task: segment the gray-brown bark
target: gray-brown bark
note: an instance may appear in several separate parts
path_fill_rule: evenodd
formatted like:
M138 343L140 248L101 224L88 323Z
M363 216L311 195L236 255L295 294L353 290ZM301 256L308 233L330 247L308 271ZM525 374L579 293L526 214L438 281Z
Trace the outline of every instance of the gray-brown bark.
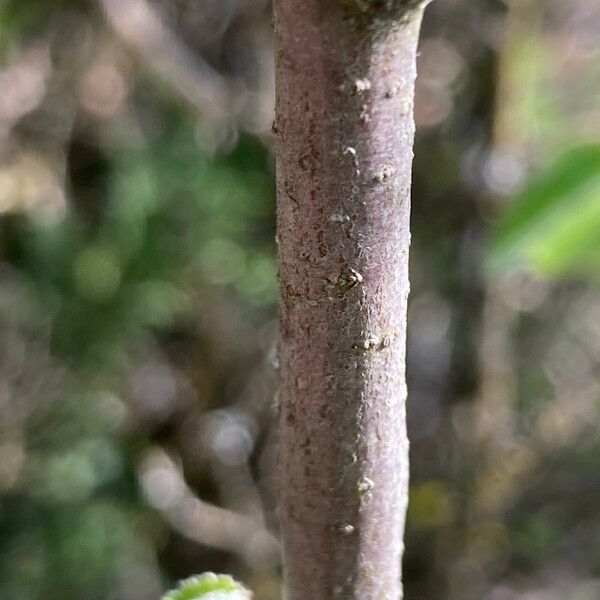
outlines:
M404 522L408 493L408 445L405 422L405 350L411 172L414 126L412 114L417 40L423 3L393 0L275 0L277 110L276 115L279 265L281 303L280 312L280 392L279 487L287 600L325 599L396 600L402 596L401 573Z

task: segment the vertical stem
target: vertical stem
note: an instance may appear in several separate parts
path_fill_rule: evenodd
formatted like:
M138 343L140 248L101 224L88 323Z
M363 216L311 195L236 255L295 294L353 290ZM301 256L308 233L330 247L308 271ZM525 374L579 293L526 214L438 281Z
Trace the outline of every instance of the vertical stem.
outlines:
M411 171L414 129L413 110L416 50L423 4L404 0L275 0L277 105L276 110L279 262L281 398L279 480L287 600L359 599L396 600L402 597L401 570L404 522L408 495L408 445L405 420L405 353Z

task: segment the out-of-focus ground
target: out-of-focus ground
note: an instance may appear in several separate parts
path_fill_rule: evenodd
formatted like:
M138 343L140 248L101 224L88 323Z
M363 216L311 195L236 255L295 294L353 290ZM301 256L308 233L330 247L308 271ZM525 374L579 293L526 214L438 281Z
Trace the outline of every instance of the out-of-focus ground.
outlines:
M251 586L260 600L280 597L280 566L272 503L268 498L269 431L275 402L276 283L272 138L273 57L270 3L257 0L5 0L0 3L0 598L27 600L154 600L176 579L204 570L229 571ZM429 6L422 35L417 96L408 364L412 483L405 558L406 598L429 600L598 600L600 594L600 165L598 145L600 128L600 10L593 0L442 1Z

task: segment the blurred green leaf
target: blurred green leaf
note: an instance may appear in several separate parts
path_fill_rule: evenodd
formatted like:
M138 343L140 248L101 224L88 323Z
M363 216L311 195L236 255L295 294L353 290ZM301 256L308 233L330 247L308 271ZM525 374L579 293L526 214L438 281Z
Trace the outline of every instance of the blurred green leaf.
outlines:
M510 206L497 225L492 238L489 260L492 275L497 277L518 267L524 267L544 276L558 276L570 273L582 275L600 274L600 145L587 145L574 148L563 154L552 166L537 177Z
M553 553L558 553L564 534L564 528L561 517L559 507L552 505L543 509L538 513L533 515L529 514L515 525L514 540L515 550L521 557L533 562L542 562L549 559Z

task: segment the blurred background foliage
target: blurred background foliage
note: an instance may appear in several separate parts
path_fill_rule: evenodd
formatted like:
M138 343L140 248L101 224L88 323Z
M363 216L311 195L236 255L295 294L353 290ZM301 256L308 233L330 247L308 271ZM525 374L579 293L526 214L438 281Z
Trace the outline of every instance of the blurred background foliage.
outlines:
M1 0L0 11L0 598L154 600L178 578L206 570L230 572L250 585L260 600L280 597L280 569L270 479L273 457L276 303L273 161L270 130L273 110L272 30L269 3L261 0ZM422 36L416 106L412 271L408 356L412 483L405 568L407 598L596 600L600 595L600 204L600 78L597 41L600 12L593 1L447 0L429 6Z

